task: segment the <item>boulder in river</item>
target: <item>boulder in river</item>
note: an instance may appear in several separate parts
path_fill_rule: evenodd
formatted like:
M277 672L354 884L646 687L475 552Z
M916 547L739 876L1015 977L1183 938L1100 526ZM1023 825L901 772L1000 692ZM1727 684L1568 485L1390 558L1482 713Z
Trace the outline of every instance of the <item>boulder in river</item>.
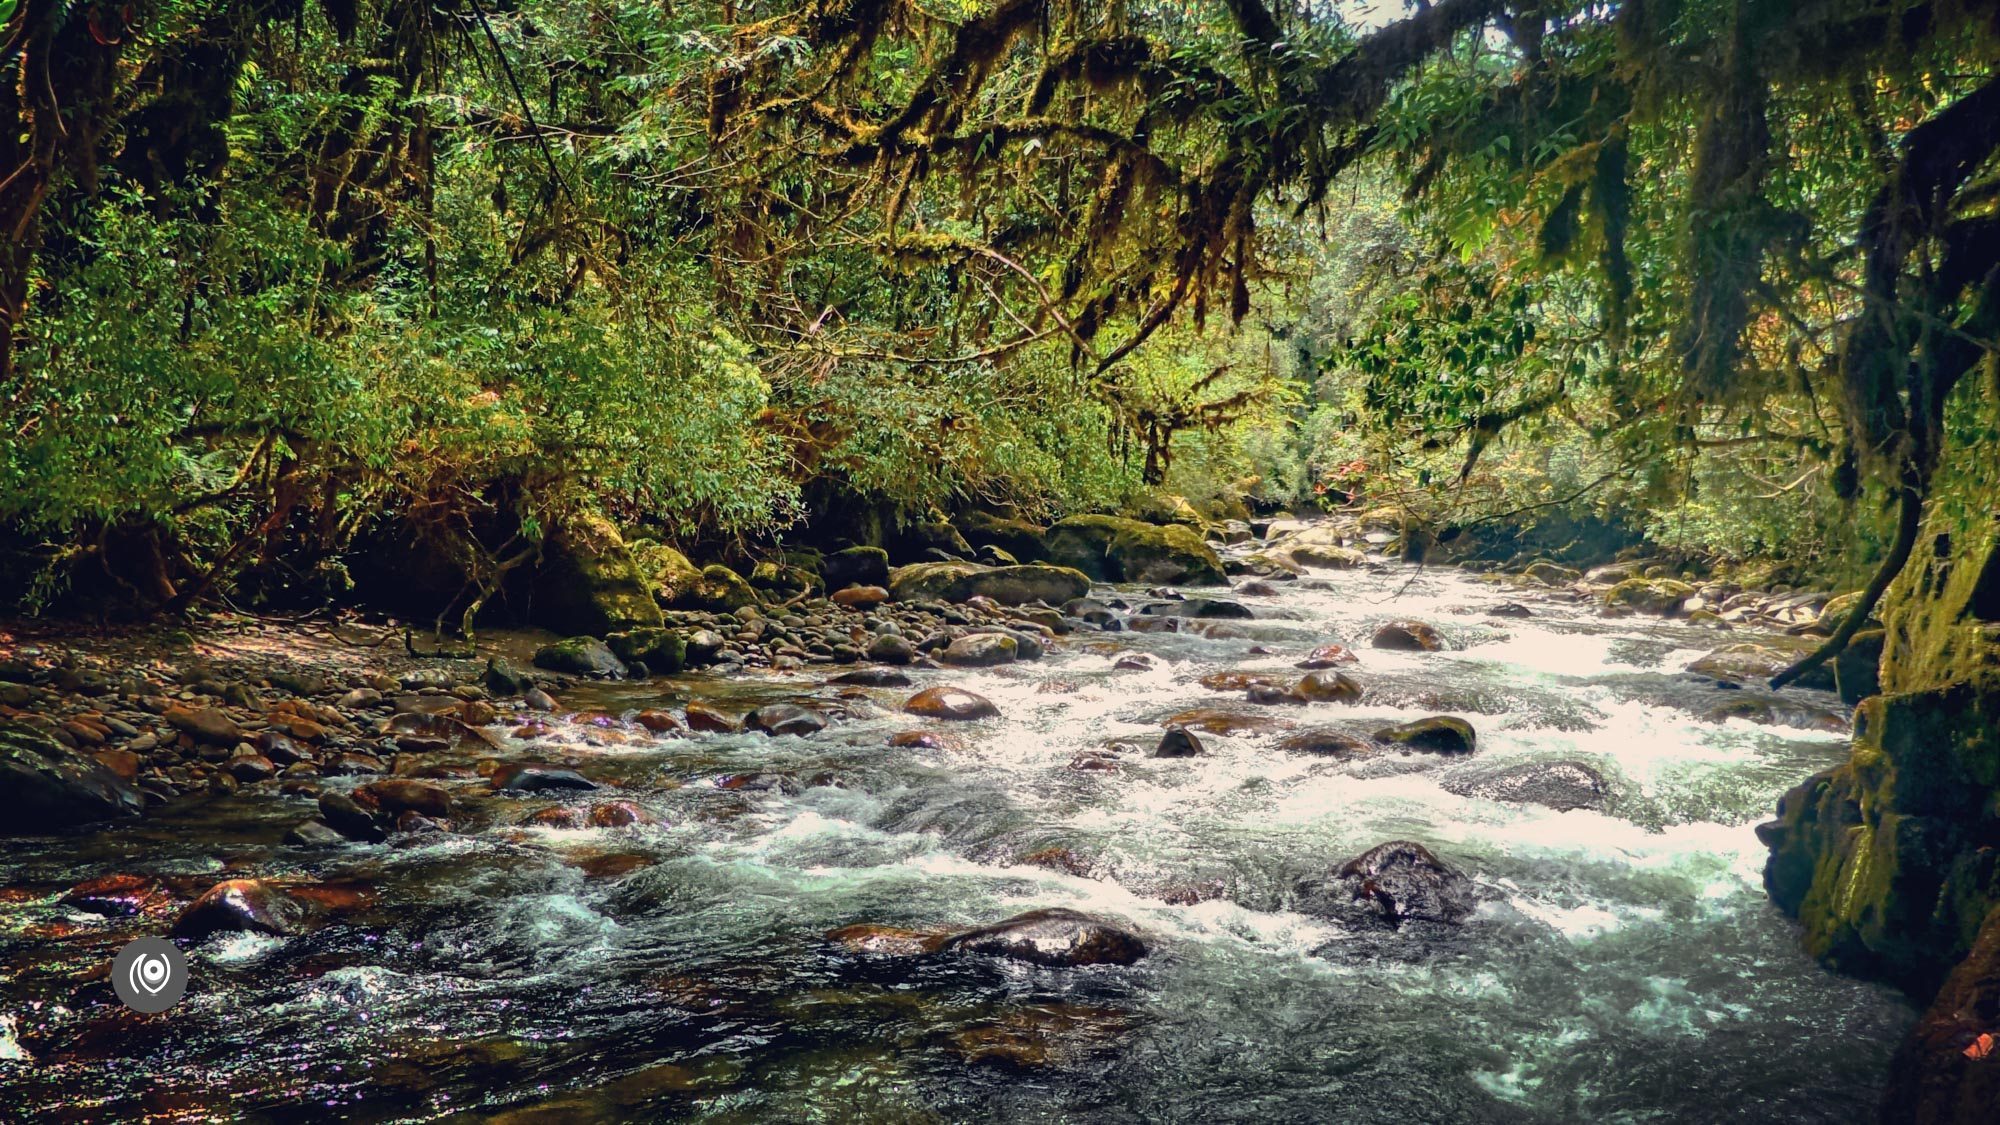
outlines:
M1177 725L1212 734L1229 735L1240 733L1257 733L1285 729L1288 723L1265 715L1210 708L1197 708L1178 713L1164 720L1166 725Z
M1286 736L1277 743L1279 749L1290 752L1319 755L1344 760L1367 757L1380 752L1376 743L1347 731L1323 728L1302 730Z
M363 807L378 809L392 817L407 811L413 811L426 817L443 818L450 815L451 804L448 792L441 787L409 778L391 778L364 784L355 790L354 800Z
M1376 730L1373 735L1379 741L1400 746L1406 749L1450 755L1472 754L1476 747L1476 737L1473 727L1465 720L1455 716L1432 716Z
M1762 725L1792 727L1838 733L1844 732L1850 727L1847 716L1823 707L1775 696L1750 695L1746 693L1712 708L1704 713L1703 718L1711 722L1723 722L1734 718Z
M891 572L888 588L893 599L899 602L920 601L964 602L976 597L986 597L1001 605L1020 605L1036 601L1055 607L1088 594L1092 579L1082 571L1062 566L1039 564L989 566L968 562L930 562L900 567Z
M1477 904L1475 889L1470 879L1417 842L1391 841L1377 846L1347 862L1335 874L1356 901L1366 904L1375 914L1396 926L1409 919L1456 924L1472 913Z
M1761 684L1784 670L1817 647L1819 642L1814 638L1799 637L1795 638L1772 638L1760 643L1739 643L1719 647L1687 665L1686 672L1726 683L1741 684ZM1823 665L1798 681L1801 687L1831 690L1837 686L1832 665Z
M745 727L773 736L806 736L825 729L828 724L826 717L819 712L806 707L791 704L775 703L756 708L746 716Z
M687 641L680 632L658 627L642 627L609 635L605 639L606 645L619 660L628 663L641 663L650 673L666 675L680 672L687 663Z
M1181 725L1170 725L1166 729L1153 753L1153 757L1166 758L1176 758L1198 756L1205 753L1205 748L1196 735Z
M971 634L952 641L940 655L940 659L947 664L969 667L986 667L1013 662L1020 658L1020 644L1016 638L1008 634L993 632Z
M5 816L0 818L0 835L49 834L92 822L139 815L144 800L134 787L100 762L68 748L32 726L0 718L0 793L4 793Z
M380 842L386 838L387 833L378 816L378 810L365 807L348 795L330 792L319 795L318 802L321 820L344 838L366 843Z
M1220 559L1195 530L1179 524L1160 526L1117 516L1088 515L1071 517L1051 526L1044 542L1043 556L1052 563L1075 568L1095 580L1207 586L1226 585L1227 579Z
M1687 583L1672 579L1629 578L1611 587L1603 596L1603 604L1608 612L1638 612L1661 615L1670 615L1697 592L1695 588Z
M875 924L857 924L836 929L825 934L825 939L853 953L895 956L913 956L934 952L946 938L946 934L936 931L919 931Z
M1343 664L1356 663L1359 658L1346 646L1338 644L1330 644L1314 648L1304 660L1299 661L1297 665L1301 669L1316 670L1336 667Z
M545 645L535 652L533 661L536 666L551 671L594 678L616 678L624 675L626 670L622 662L604 641L592 636L576 636Z
M956 721L970 721L994 717L999 714L998 708L983 696L956 687L938 686L923 690L910 697L902 707L905 712L927 718Z
M1373 647L1389 650L1435 652L1445 648L1444 640L1435 627L1423 622L1404 620L1388 622L1379 627L1372 637Z
M833 676L829 682L834 684L881 688L910 686L912 682L907 674L897 670L885 668L859 668Z
M1602 774L1592 766L1570 761L1534 761L1519 763L1486 773L1449 778L1440 784L1446 791L1459 795L1508 803L1541 805L1559 811L1603 808L1608 795L1608 787Z
M1166 616L1208 619L1251 619L1256 616L1250 608L1239 603L1218 599L1196 598L1186 598L1147 604L1139 612L1151 616Z
M1297 694L1313 702L1353 703L1361 700L1363 689L1359 683L1342 673L1331 669L1312 671L1299 680L1291 689Z
M175 939L198 940L217 932L245 932L287 937L301 928L306 913L300 903L277 887L259 879L233 879L216 884L183 910L172 926L171 934Z
M528 791L569 790L590 790L598 788L596 784L574 770L544 763L526 762L502 763L491 776L490 783L494 790Z
M1005 957L1051 967L1075 967L1099 964L1130 965L1147 956L1148 949L1140 937L1111 924L1067 908L1051 908L1024 913L987 927L980 928L948 938L939 946L943 952L984 954Z
M740 719L705 701L691 699L684 709L686 723L690 730L705 733L734 733L742 728Z

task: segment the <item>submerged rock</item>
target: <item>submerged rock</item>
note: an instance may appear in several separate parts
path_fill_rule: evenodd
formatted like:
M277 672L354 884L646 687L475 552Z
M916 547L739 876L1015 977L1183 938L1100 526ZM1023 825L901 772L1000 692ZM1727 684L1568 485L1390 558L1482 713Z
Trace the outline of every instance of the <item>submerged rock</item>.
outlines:
M1408 840L1383 843L1345 863L1335 874L1356 901L1365 904L1379 916L1395 926L1411 919L1456 924L1472 913L1477 904L1475 889L1470 879L1444 862L1423 845Z
M598 788L597 784L572 769L542 763L526 762L514 762L501 764L490 777L490 784L494 790L535 791L560 790L590 790Z
M957 721L970 721L994 717L999 714L998 708L983 696L956 687L940 686L926 689L912 696L902 707L905 712L933 719Z
M1372 639L1373 647L1391 650L1433 652L1442 650L1445 646L1443 639L1435 627L1423 622L1405 620L1386 623L1377 629Z
M913 956L935 952L947 937L946 933L920 931L875 924L857 924L836 929L824 935L827 940L853 953L874 955Z
M1476 734L1467 720L1454 716L1432 716L1376 730L1373 736L1379 741L1400 746L1406 749L1452 755L1473 753L1476 747Z
M1067 908L1053 908L1027 912L996 924L948 938L940 947L943 952L973 953L1005 957L1051 967L1075 967L1098 964L1131 965L1147 955L1147 947L1139 937L1113 925Z
M1381 751L1376 743L1349 732L1331 729L1309 729L1285 736L1276 745L1283 751L1320 755L1345 760L1370 756Z
M1608 796L1608 787L1602 774L1593 767L1578 762L1555 761L1521 763L1486 774L1445 779L1441 787L1454 794L1516 804L1535 804L1561 811L1602 808Z
M144 801L137 789L102 763L68 748L37 729L17 722L0 718L0 809L0 836L52 833L94 822L139 815Z
M790 735L797 736L809 735L825 729L828 724L826 717L818 711L796 705L779 703L762 706L750 712L745 721L746 728L774 736Z
M232 879L215 885L186 907L173 924L171 935L176 939L198 940L216 932L249 932L285 937L299 931L306 912L297 901L275 886L258 879Z

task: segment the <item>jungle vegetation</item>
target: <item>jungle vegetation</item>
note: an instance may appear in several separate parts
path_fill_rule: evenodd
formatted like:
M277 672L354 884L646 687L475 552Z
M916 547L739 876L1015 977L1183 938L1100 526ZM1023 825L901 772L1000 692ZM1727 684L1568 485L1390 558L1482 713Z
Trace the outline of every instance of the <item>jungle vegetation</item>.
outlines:
M2000 4L1976 0L1435 0L1404 8L1258 0L0 0L0 227L0 503L9 567L32 602L88 587L161 609L216 596L309 599L337 590L342 556L391 521L444 548L499 558L585 508L673 540L757 550L860 504L910 514L986 505L1037 515L1116 508L1168 492L1229 512L1238 501L1395 501L1445 524L1610 513L1668 547L1859 574L1877 595L1912 552L1926 510L1989 519L1954 490L1964 460L1993 449L2000 300Z

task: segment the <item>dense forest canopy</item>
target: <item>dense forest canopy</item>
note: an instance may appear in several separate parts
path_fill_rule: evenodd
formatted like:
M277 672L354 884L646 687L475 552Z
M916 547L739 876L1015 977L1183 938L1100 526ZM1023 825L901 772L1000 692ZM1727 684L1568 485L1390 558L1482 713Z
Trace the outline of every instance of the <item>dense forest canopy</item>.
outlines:
M1248 0L723 3L14 0L0 5L11 129L0 135L0 388L0 513L22 530L9 549L44 597L77 580L112 581L143 604L183 606L220 589L325 591L352 541L391 518L489 571L520 557L569 512L597 507L671 537L766 542L811 514L864 503L908 513L980 503L1048 513L1108 507L1151 487L1196 496L1368 493L1465 519L1616 501L1646 515L1654 538L1712 550L1880 558L1876 594L1913 550L1921 513L1951 504L1952 450L1990 432L2000 260L2000 4L1882 0L1539 3L1445 0L1394 13Z

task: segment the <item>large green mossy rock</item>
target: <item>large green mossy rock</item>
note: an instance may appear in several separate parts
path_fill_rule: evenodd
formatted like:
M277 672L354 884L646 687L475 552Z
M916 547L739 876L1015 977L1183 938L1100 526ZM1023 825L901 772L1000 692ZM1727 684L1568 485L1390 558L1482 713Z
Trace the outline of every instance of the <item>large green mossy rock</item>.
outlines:
M1195 530L1180 524L1158 526L1124 517L1091 515L1067 518L1049 529L1041 555L1047 562L1074 569L1096 580L1183 585L1222 585L1228 582L1220 559Z
M670 546L650 540L637 540L630 545L629 552L659 605L672 605L698 582L701 576L701 568L696 566L680 551Z
M1807 950L1841 971L1887 979L1926 995L1969 948L1984 917L2000 900L2000 855L1989 846L2000 835L2000 676L1989 676L1940 688L1870 697L1857 709L1855 742L1849 762L1812 777L1781 798L1776 819L1759 827L1758 836L1772 849L1764 877L1773 902L1801 920Z
M1018 605L1038 601L1054 607L1089 593L1091 578L1076 569L1040 564L992 567L971 563L937 562L906 565L890 572L888 588L893 600L962 602L981 595L1003 605Z
M724 613L759 604L761 600L757 592L748 581L731 569L720 565L710 565L701 571L695 583L679 598L674 601L672 608L717 613Z
M991 513L974 511L959 518L958 526L966 540L975 548L991 546L1000 549L1023 563L1039 559L1047 529L1030 521L1005 517Z
M647 627L608 635L604 641L615 656L627 664L642 663L648 671L657 674L671 674L681 671L685 667L687 659L687 644L683 633L664 628Z
M1605 592L1603 600L1607 610L1645 613L1665 615L1673 613L1697 591L1691 584L1672 579L1629 578L1618 583Z
M661 612L648 582L613 524L602 516L588 514L569 518L550 537L536 578L530 621L558 633L602 635L609 632L664 624Z

